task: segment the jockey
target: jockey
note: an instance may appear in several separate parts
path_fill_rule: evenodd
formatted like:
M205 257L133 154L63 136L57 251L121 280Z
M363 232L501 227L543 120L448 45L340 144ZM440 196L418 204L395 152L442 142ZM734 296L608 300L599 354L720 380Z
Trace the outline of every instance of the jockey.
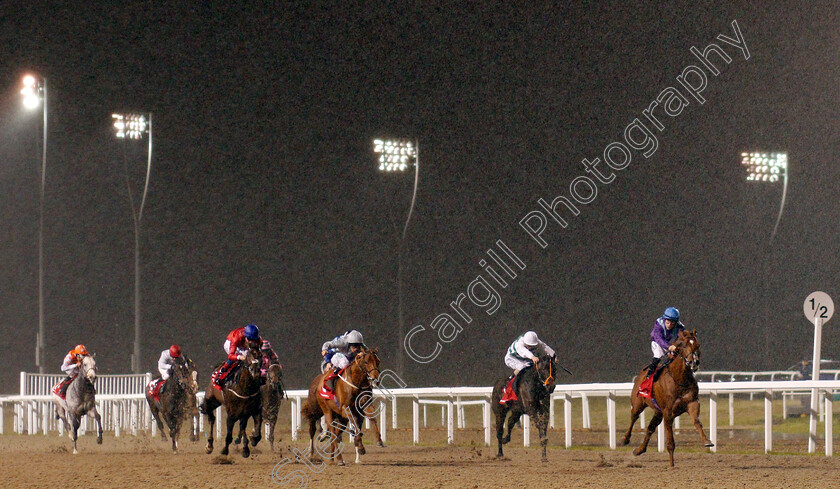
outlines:
M672 344L676 339L680 332L685 330L685 325L680 322L680 317L679 310L674 307L668 307L664 312L662 317L657 319L650 334L653 359L648 367L648 372L646 377L650 377L656 369L661 359L666 353L670 354L677 348Z
M539 360L539 354L542 353L551 357L555 356L555 351L545 343L538 338L537 334L533 331L529 331L520 336L510 345L504 358L505 364L510 368L514 370L513 375L515 376L523 369L529 366L537 364Z
M364 343L362 334L356 330L350 330L324 343L322 346L321 354L323 358L322 367L322 372L331 367L340 370L348 366L358 353L367 349Z
M183 364L185 360L182 354L180 347L176 344L172 344L167 350L162 350L158 363L158 369L161 375L162 381L166 381L169 377L171 367L177 364Z
M268 370L268 367L273 364L279 365L282 370L282 366L276 353L273 349L271 343L267 340L263 339L262 343L260 348L262 353L262 359L261 374L263 382Z
M68 376L62 380L58 387L58 394L63 399L66 394L67 389L72 380L76 378L78 374L78 370L83 358L90 355L83 344L79 344L66 355L60 368Z
M224 379L228 374L236 362L244 359L247 354L250 347L261 347L263 342L260 336L259 329L255 324L249 324L246 326L232 330L228 335L224 344L224 349L228 356L226 361L220 369L215 381L216 386L222 387Z

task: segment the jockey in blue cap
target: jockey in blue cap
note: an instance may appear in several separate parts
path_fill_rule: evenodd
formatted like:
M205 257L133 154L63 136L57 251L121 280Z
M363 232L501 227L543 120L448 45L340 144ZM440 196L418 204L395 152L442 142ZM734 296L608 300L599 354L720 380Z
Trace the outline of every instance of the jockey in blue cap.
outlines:
M662 357L667 353L673 352L676 347L672 344L676 339L681 331L685 331L685 325L680 322L680 314L678 309L674 307L668 307L664 312L662 316L656 320L653 328L650 334L653 357L651 363L648 367L648 372L647 377L651 376L656 369Z
M224 379L228 374L236 362L244 359L247 354L250 347L262 348L262 340L257 326L253 324L248 325L231 331L228 335L224 344L224 349L228 356L226 362L222 366L214 382L218 388L222 387Z

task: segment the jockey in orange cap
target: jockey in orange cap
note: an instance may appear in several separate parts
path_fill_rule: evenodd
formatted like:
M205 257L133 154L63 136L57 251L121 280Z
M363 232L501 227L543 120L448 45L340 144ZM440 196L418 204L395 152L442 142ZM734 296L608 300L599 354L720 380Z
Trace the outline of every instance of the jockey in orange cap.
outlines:
M61 381L58 385L54 387L54 391L63 399L65 398L67 388L72 381L78 374L78 370L82 360L86 356L90 356L86 348L83 344L79 344L66 355L60 368L63 372L67 373L67 377Z

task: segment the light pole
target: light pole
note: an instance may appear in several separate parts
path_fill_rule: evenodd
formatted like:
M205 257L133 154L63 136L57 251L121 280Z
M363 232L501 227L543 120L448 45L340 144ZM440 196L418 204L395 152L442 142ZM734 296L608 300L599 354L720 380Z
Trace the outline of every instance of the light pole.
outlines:
M766 255L764 261L764 296L763 300L765 307L764 333L765 337L765 360L768 368L773 367L770 363L770 298L770 264L773 240L777 231L784 208L788 181L788 158L786 153L776 152L742 152L741 157L741 163L747 171L746 180L750 182L769 184L776 184L782 181L782 193L779 211L770 237Z
M133 373L140 374L142 369L141 360L141 321L140 234L143 210L147 194L152 160L152 113L144 114L131 113L129 114L113 114L114 126L116 137L124 140L129 139L140 140L144 135L148 135L148 143L146 173L142 197L138 208L135 202L132 191L129 176L127 157L124 150L123 155L124 170L130 206L134 223L134 239L135 291L134 303L135 317L135 327L134 350L131 363Z
M46 78L37 78L31 75L26 75L23 80L23 88L20 93L24 96L24 106L30 109L35 109L41 103L43 115L43 132L42 155L40 174L39 223L38 246L38 334L36 340L36 364L40 373L44 373L44 338L45 334L44 319L44 265L43 242L45 189L45 178L47 151L47 127L48 117L47 82Z
M388 172L407 172L414 166L414 183L411 202L409 208L406 221L399 239L398 256L398 326L397 361L398 373L403 374L404 370L404 358L403 345L405 333L403 310L403 289L402 282L404 245L407 231L411 218L416 199L419 177L419 142L406 139L385 140L376 138L373 142L374 148L374 154L378 155L377 162L379 171Z

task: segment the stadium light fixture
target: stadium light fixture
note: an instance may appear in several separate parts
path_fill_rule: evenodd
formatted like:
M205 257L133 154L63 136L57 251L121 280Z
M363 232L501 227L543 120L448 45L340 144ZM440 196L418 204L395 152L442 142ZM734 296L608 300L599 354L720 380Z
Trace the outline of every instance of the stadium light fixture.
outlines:
M751 182L775 184L781 181L783 186L779 212L770 238L771 244L777 231L784 208L788 183L788 157L787 153L779 152L741 152L741 163L746 171L746 181Z
M408 139L373 139L373 151L377 158L378 170L388 173L399 173L414 170L414 183L412 197L407 216L399 241L398 256L398 334L397 367L401 375L404 371L404 344L405 331L403 309L403 256L407 231L413 212L415 204L419 179L419 142Z
M124 151L124 169L129 200L134 221L135 241L134 251L135 279L135 295L134 299L135 321L135 328L134 351L131 362L133 374L141 373L142 369L141 354L141 306L140 237L143 211L148 190L150 173L152 162L153 137L152 124L152 114L132 113L114 113L112 117L116 137L123 140L141 140L145 134L148 138L147 160L145 180L142 197L138 206L135 202L130 184L127 158Z
M38 243L38 329L36 341L36 365L41 373L45 373L44 360L45 331L44 320L44 249L43 245L44 225L45 177L47 158L48 111L47 96L47 78L25 75L22 81L23 87L21 91L24 107L30 110L34 110L41 104L43 117L43 125L42 154L40 170L39 226Z

